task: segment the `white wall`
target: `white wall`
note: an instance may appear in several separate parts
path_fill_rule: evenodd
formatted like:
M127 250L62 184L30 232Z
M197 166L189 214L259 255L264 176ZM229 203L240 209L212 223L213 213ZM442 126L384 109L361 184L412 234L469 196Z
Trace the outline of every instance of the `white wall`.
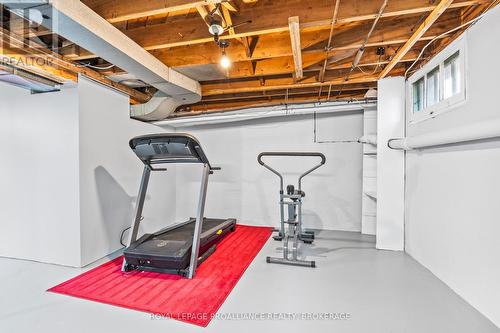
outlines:
M263 151L319 151L326 155L327 161L325 165L303 179L303 189L306 193L303 209L305 227L314 228L360 231L361 211L362 144L357 143L313 143L313 115L272 118L231 123L183 128L177 131L191 133L199 139L211 163L222 167L222 171L216 172L209 180L206 216L219 217L236 217L239 223L254 225L268 225L277 226L279 222L279 180L276 176L258 164L257 155ZM332 114L318 117L318 139L323 141L340 140L356 140L362 135L363 117L361 112ZM181 220L195 214L201 174L201 166L177 167L177 219ZM300 173L310 168L317 160L300 161L290 158L286 160L268 160L276 165L278 170L286 171L285 185L295 181Z
M137 135L162 132L166 129L129 119L129 97L80 77L78 86L55 93L31 95L29 91L0 83L0 139L3 145L0 167L0 197L2 216L0 220L0 256L12 257L80 267L121 248L119 238L122 230L131 225L143 165L128 146L129 139ZM169 168L168 173L153 173L146 201L141 231L155 231L175 221L175 168Z
M377 159L377 202L376 245L378 249L403 251L404 247L404 194L405 152L391 149L387 146L388 139L404 137L405 129L405 119L404 115L405 105L405 81L403 77L391 77L383 79L378 82L378 103L377 122L378 132Z
M496 140L407 152L406 227L406 251L435 274L466 300L500 327L500 243L498 239L500 232L498 208L500 184L500 142ZM412 136L456 127L490 119L499 119L500 115L497 101L499 70L496 64L500 47L498 33L500 29L500 9L498 7L466 33L467 61L467 100L465 104L449 112L419 123L407 126L407 135Z
M80 78L78 87L79 101L80 163L82 266L121 248L119 238L122 230L130 226L134 213L135 203L142 173L143 165L127 144L131 138L138 135L163 132L165 130L154 125L132 120L129 116L129 97L87 79ZM141 231L155 231L167 225L175 222L175 168L168 168L168 172L152 173L143 215L145 218L141 225ZM128 239L127 232L123 238Z
M75 266L80 264L79 213L78 150L78 109L77 88L65 89L61 92L33 95L27 90L0 83L0 142L2 142L2 154L0 166L0 256L12 257Z

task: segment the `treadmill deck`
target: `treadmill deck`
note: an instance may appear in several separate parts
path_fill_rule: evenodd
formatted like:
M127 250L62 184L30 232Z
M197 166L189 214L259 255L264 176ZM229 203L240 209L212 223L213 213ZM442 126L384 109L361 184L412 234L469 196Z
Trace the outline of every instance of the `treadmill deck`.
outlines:
M193 236L196 219L192 218L185 222L159 231L153 234L145 234L123 251L128 266L129 265L136 269L154 271L180 272L189 266ZM203 221L200 242L199 256L202 256L224 237L228 233L234 230L236 223L236 219L224 219L204 218Z

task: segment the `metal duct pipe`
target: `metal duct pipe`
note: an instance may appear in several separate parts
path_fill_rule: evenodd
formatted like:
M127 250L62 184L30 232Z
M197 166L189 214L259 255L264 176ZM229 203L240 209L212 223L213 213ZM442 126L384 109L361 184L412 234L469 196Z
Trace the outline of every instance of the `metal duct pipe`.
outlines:
M131 118L137 119L145 121L155 121L163 119L174 111L178 107L183 103L177 99L171 97L165 96L162 92L157 92L147 103L135 105L131 105L130 110L130 114Z
M459 127L447 130L420 135L413 137L400 138L398 139L395 138L388 141L388 146L393 149L406 150L420 149L430 147L481 140L500 137L500 119L496 120L490 121L484 121L469 125Z
M324 103L320 104L316 103L288 105L287 107L282 105L278 106L243 109L238 111L211 114L205 115L176 118L156 122L155 125L166 125L174 127L181 127L224 123L274 117L291 116L313 114L315 111L321 114L339 112L361 112L364 108L377 105L373 103L343 103L333 102L331 103Z

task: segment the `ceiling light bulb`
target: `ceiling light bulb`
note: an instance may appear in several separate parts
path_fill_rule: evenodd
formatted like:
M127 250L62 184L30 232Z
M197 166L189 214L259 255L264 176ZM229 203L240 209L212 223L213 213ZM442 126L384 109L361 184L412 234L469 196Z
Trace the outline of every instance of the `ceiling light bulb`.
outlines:
M223 27L219 24L218 23L214 23L209 26L209 32L213 35L221 35L224 31Z
M230 59L228 58L226 54L223 54L220 60L220 63L223 68L227 68L226 69L230 67L231 63Z

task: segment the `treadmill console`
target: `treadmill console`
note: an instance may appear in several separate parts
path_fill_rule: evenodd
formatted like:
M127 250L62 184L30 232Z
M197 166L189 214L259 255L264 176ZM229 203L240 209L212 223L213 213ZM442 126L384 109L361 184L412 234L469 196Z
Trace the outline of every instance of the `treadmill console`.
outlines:
M170 163L205 163L209 164L208 160L196 138L188 134L177 133L171 134L155 134L136 137L130 140L130 146L138 157L144 163L149 165L153 164Z

